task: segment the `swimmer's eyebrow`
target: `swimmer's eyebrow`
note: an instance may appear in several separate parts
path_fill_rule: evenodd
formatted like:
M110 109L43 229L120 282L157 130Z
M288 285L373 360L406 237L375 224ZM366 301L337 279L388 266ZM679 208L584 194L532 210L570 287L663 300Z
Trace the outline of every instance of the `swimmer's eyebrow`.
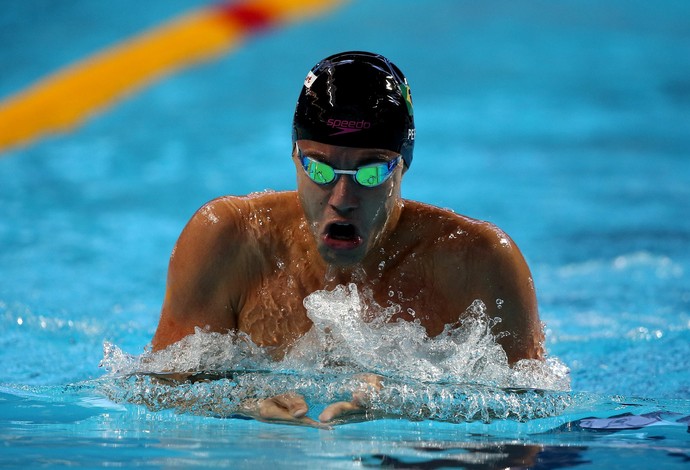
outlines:
M363 166L371 164L382 163L388 163L396 159L399 155L391 156L383 154L376 154L369 156L365 157L361 162L359 166Z
M325 163L325 161L328 157L325 153L315 150L305 150L299 149L299 153L304 156L312 158L321 161Z

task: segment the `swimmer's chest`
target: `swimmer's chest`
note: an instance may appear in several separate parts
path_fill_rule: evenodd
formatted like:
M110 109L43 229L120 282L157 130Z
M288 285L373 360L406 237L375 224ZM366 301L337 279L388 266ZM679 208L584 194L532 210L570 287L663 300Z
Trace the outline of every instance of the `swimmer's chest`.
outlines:
M306 285L303 279L283 267L265 273L255 284L254 288L248 289L243 305L237 315L237 323L239 330L249 334L254 342L261 346L276 346L289 345L311 329L312 323L307 316L303 302L304 298L316 289L312 289L312 283Z
M251 336L255 343L262 346L283 346L291 344L311 329L312 323L304 306L304 299L317 290L333 288L325 279L307 275L303 272L295 272L289 269L277 269L265 274L253 289L248 292L241 310L238 314L238 328ZM403 269L398 271L393 275L376 276L361 282L356 282L362 301L369 306L368 311L374 313L391 307L398 311L389 320L419 321L425 328L430 336L435 336L441 332L446 324L457 321L459 311L463 311L468 306L448 305L445 296L435 290L433 282L413 270Z

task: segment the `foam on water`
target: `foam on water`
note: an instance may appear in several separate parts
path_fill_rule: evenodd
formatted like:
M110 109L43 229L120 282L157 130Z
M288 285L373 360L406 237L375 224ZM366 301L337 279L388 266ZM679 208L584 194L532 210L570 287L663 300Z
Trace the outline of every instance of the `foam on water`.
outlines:
M105 343L102 365L110 372L102 383L104 392L115 401L142 404L152 409L173 408L181 412L226 416L240 412L248 401L294 391L303 395L312 407L324 406L336 400L350 400L355 393L362 397L373 415L452 421L501 418L529 419L557 414L570 404L568 368L556 359L521 361L511 367L491 330L498 320L487 317L482 302L475 301L458 324L450 325L437 337L429 338L419 321L389 321L400 308L396 304L383 309L370 301L366 291L360 292L353 283L330 291L317 291L306 298L304 304L314 325L280 360L273 360L271 349L258 347L243 333L220 334L197 329L194 334L160 352L147 352L140 356L127 355L115 345ZM161 377L172 377L177 373L211 373L221 378L211 381L186 382L171 386L162 382ZM376 391L362 378L367 372L382 376L383 389Z

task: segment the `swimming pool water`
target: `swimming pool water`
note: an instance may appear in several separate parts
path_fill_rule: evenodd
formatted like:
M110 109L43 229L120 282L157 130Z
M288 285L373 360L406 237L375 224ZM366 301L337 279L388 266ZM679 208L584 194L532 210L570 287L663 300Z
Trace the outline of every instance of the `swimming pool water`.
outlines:
M665 415L664 425L617 432L589 432L569 423L591 416L664 411L690 415L690 212L690 82L688 6L681 1L645 2L460 2L447 0L422 5L411 1L350 2L319 19L277 28L251 39L231 54L166 77L66 134L50 137L0 155L0 424L3 465L157 466L306 466L505 466L526 461L543 468L635 466L682 467L690 457L687 428ZM364 48L383 52L403 69L411 82L418 130L415 161L405 178L402 194L498 224L518 243L531 266L546 327L548 353L571 368L573 406L558 416L533 420L456 423L385 420L349 425L326 431L150 410L142 406L112 402L99 393L104 340L134 355L142 353L157 324L169 253L184 223L202 203L219 195L294 188L294 170L288 158L291 114L301 81L312 63L334 51ZM0 100L53 70L193 8L188 2L120 2L118 7L79 1L58 7L48 0L9 6L0 18Z

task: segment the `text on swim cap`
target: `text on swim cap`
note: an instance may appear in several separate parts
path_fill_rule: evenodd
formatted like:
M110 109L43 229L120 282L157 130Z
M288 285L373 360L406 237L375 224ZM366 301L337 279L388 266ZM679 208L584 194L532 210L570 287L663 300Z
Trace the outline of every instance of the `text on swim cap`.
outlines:
M352 120L348 120L334 119L332 118L327 120L327 125L335 129L339 129L339 132L330 135L331 136L360 131L371 128L371 122L362 120L358 121Z

